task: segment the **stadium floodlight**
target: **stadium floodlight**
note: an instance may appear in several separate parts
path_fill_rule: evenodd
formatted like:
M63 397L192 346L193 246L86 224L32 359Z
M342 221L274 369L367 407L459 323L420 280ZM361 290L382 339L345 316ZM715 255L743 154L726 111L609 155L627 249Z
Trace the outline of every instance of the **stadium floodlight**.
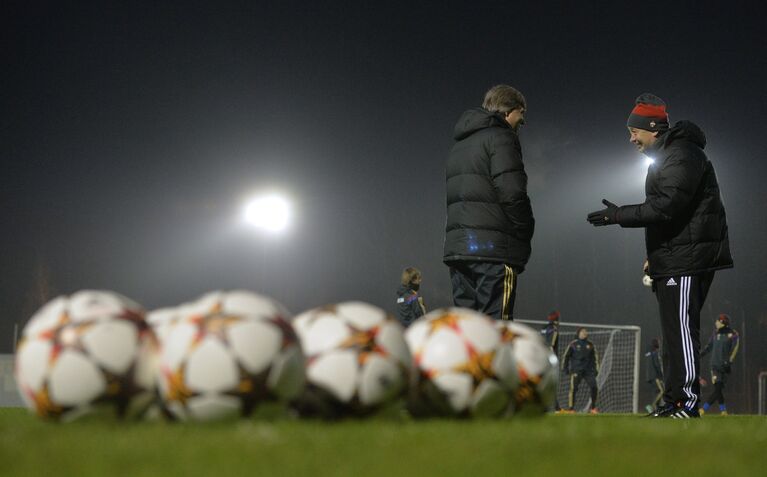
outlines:
M645 165L649 167L651 165L654 163L654 159L648 156L646 156L645 159Z
M283 197L276 195L267 195L253 199L246 203L244 210L244 216L245 222L258 228L273 232L279 232L284 230L288 225L290 221L291 209L289 202Z

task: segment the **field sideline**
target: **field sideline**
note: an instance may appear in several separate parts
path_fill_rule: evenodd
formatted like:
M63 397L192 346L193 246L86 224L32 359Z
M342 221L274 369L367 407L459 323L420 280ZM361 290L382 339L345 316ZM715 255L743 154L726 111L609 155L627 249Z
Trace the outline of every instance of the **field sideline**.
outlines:
M1 408L0 417L0 476L218 476L222 475L309 476L391 476L424 475L447 476L583 475L638 476L710 476L725 477L764 475L767 468L767 416L714 416L692 421L642 419L631 415L570 415L502 420L443 420L413 421L395 416L330 423L273 417L203 425L199 424L142 423L124 424L93 419L64 425L42 422L21 408Z

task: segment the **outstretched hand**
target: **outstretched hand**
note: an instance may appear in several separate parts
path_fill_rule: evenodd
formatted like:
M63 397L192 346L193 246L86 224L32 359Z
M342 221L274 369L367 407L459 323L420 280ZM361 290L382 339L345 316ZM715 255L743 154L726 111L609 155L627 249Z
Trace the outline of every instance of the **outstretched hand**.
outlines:
M589 213L587 217L588 222L595 226L604 226L618 223L617 218L619 207L615 204L603 198L602 202L607 208Z

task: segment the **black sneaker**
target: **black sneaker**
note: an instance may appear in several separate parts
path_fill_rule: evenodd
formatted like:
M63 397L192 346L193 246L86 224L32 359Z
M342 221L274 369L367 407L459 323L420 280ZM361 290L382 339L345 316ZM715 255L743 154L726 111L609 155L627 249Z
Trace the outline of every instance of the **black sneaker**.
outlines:
M682 407L674 410L668 417L677 419L681 419L700 418L700 415L697 409L690 409Z
M643 417L649 417L653 418L660 417L669 417L677 408L672 404L663 404L665 405L660 405L652 412L651 412Z

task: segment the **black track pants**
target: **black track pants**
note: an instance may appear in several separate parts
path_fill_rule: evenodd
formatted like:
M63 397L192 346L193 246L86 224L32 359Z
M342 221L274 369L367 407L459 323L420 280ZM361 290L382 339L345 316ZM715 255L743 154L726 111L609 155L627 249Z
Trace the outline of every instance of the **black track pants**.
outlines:
M693 409L697 407L700 397L700 387L699 383L700 369L700 313L714 276L713 271L697 275L668 277L656 279L654 285L659 306L663 339L663 361L665 384L664 402Z
M500 320L512 320L517 286L517 272L510 266L502 263L488 262L466 262L453 262L449 264L455 306L473 309Z
M725 404L725 399L723 394L724 386L723 382L719 381L719 382L714 383L714 390L711 395L707 402L709 406L713 404L718 401L721 404Z
M581 381L585 380L590 389L591 395L591 409L595 409L598 395L598 388L595 375L589 373L585 374L581 373L574 373L570 375L570 389L568 399L569 409L573 409Z

